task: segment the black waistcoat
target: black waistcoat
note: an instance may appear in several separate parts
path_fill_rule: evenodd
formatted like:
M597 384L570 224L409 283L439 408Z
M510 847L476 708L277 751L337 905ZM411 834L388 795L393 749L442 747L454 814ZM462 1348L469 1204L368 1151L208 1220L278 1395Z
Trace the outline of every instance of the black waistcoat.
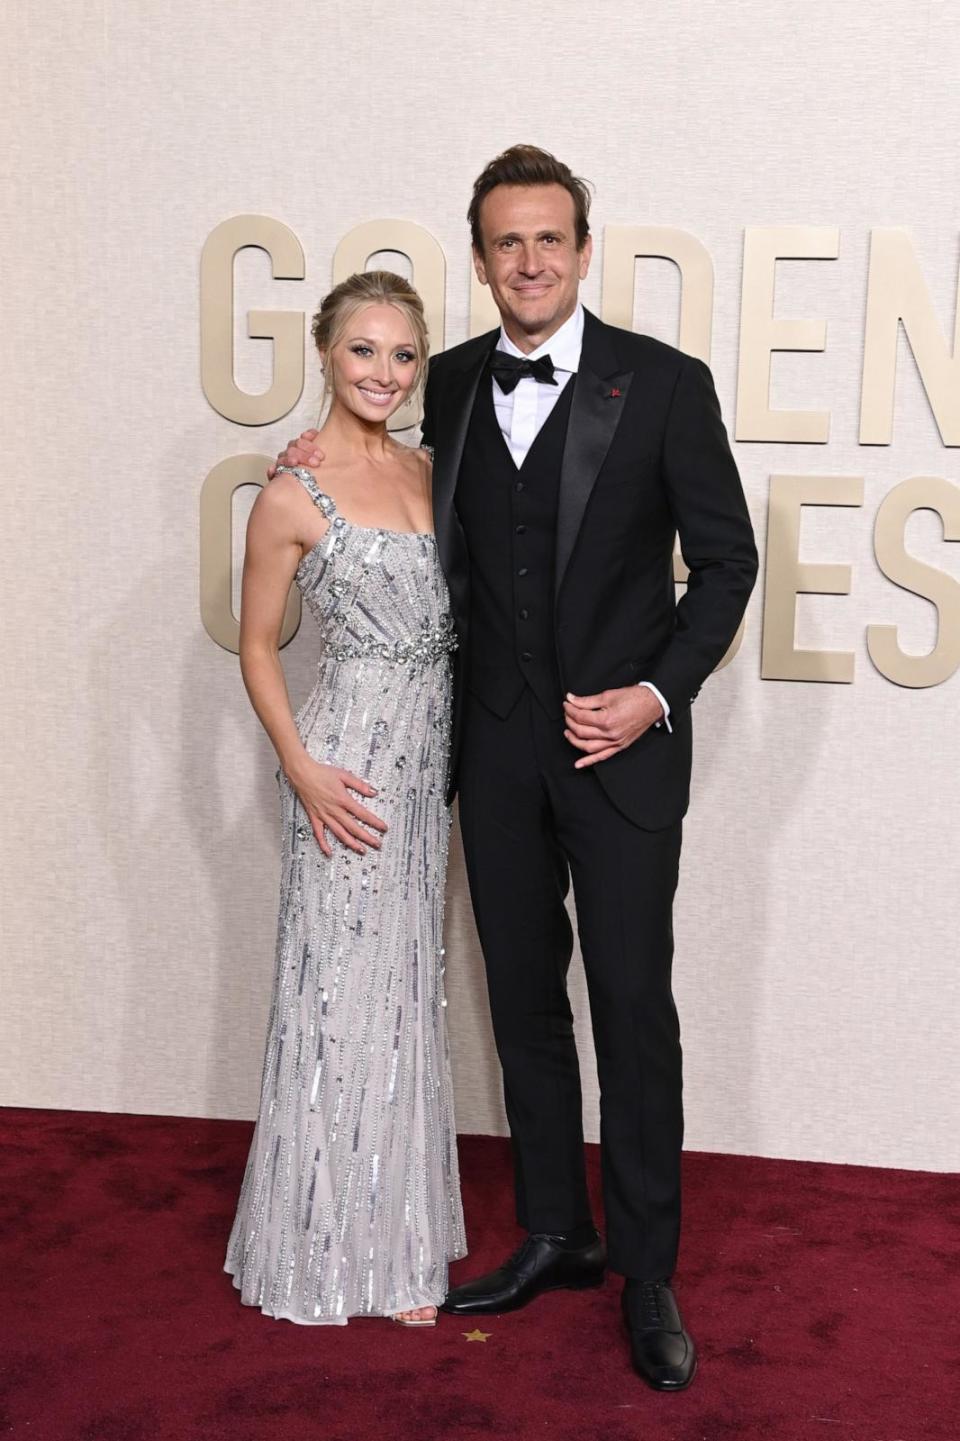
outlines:
M470 556L470 613L467 688L501 718L509 714L527 684L551 717L562 715L562 686L556 656L553 608L556 534L560 471L574 384L570 379L518 470L499 427L493 403L491 382L486 375L480 381L461 462L455 500Z

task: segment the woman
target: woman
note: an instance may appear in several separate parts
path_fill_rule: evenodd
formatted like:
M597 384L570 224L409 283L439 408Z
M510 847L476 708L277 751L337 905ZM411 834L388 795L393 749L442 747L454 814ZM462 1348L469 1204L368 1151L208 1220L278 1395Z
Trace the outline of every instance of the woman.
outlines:
M410 1325L433 1325L447 1285L447 1261L465 1253L442 988L442 916L449 820L444 798L449 745L450 655L456 643L431 523L429 458L390 439L386 420L423 385L429 346L421 301L408 282L384 271L353 275L325 297L312 330L325 372L322 489L310 469L282 469L258 496L248 527L242 598L240 661L247 693L278 755L282 811L282 872L276 967L259 1113L225 1265L246 1304L300 1323L343 1324L353 1315L386 1315ZM291 712L277 645L286 596L294 578L319 627L321 644L317 685L295 719Z

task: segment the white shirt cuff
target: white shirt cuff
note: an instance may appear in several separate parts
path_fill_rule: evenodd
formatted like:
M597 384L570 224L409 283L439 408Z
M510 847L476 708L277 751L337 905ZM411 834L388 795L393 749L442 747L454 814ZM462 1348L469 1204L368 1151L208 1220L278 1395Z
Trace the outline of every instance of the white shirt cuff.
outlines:
M642 681L637 684L651 691L660 703L663 710L663 715L662 719L654 723L655 728L659 728L665 724L668 733L672 733L672 727L669 720L670 712L670 708L665 698L655 685L648 681Z

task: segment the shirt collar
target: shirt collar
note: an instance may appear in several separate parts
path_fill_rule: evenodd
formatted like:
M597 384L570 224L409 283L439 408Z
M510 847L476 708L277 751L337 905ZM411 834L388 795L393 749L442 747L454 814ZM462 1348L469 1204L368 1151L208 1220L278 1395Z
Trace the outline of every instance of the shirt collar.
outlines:
M555 369L574 373L578 370L582 346L584 323L584 313L582 304L578 302L576 309L566 322L543 343L527 356L512 341L501 326L497 348L509 354L523 358L536 359L549 354Z

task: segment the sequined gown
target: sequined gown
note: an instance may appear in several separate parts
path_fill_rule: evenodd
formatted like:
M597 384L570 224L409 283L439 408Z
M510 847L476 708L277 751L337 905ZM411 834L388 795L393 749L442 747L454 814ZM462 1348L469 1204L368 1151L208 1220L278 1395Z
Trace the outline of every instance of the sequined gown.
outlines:
M379 792L370 805L390 825L381 850L359 856L332 838L333 859L323 857L296 794L281 773L282 869L276 961L259 1112L225 1264L244 1303L298 1323L344 1324L350 1316L388 1314L442 1302L447 1288L447 1262L465 1253L443 993L442 915L449 823L444 797L450 726L450 653L455 645L446 589L433 536L353 526L341 517L307 470L293 470L331 524L299 566L295 580L320 629L322 646L316 686L296 718L309 754L362 776Z

